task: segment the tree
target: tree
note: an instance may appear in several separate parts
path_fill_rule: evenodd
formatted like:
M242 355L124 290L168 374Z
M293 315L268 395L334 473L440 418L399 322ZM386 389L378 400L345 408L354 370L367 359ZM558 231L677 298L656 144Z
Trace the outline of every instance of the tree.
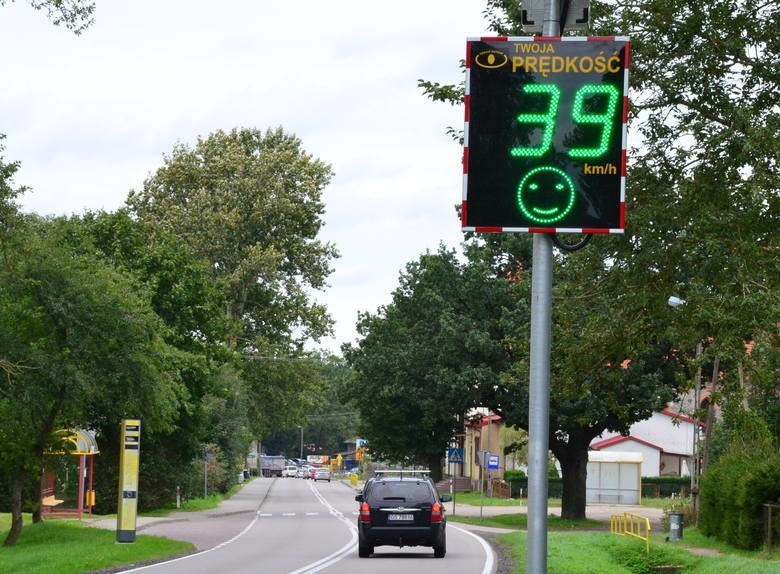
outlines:
M780 150L779 40L770 30L780 22L780 14L771 3L749 0L717 0L704 6L694 2L649 0L639 3L617 2L605 9L605 17L599 20L596 33L619 30L632 36L631 96L634 108L632 127L640 136L630 155L628 202L628 241L616 245L616 264L628 285L647 286L627 293L626 304L656 310L671 293L687 300L674 322L675 343L689 350L708 337L704 360L717 357L735 366L745 361L745 342L776 331L776 318L780 312L777 259L780 216L780 176L777 160ZM727 385L738 377L736 367L725 373Z
M48 19L56 26L64 24L69 29L78 35L94 22L93 14L95 9L95 5L94 1L86 0L28 0L29 5L36 10L46 10ZM9 0L0 0L0 6L5 5Z
M426 253L415 262L408 264L390 303L375 315L363 313L357 327L363 338L356 347L347 344L343 348L347 362L356 373L344 392L360 412L372 454L375 458L427 465L435 479L441 478L441 460L454 435L462 431L466 415L475 407L482 405L498 383L497 375L506 358L501 342L501 333L497 319L503 304L508 301L508 281L490 280L491 269L482 263L460 264L453 251L441 247L437 253Z
M265 347L300 349L307 338L317 339L330 331L330 323L323 307L310 300L309 289L321 289L330 270L329 261L337 255L333 246L317 240L324 210L321 195L332 174L330 167L305 152L300 140L279 128L263 133L253 129L235 129L228 133L218 131L199 141L194 149L178 144L157 172L146 180L142 191L130 193L126 203L140 219L180 238L211 265L213 276L226 296L228 315L241 326L231 342L244 352L267 355Z
M330 320L324 307L311 299L310 291L323 288L330 270L329 263L337 254L333 246L318 240L324 210L321 195L332 175L330 167L303 151L301 140L279 129L263 132L253 129L235 129L228 133L219 131L199 140L193 149L180 143L165 160L165 165L145 181L143 191L130 193L126 203L140 220L165 235L177 237L207 262L226 303L227 320L237 328L223 340L227 347L246 358L240 372L245 383L250 431L260 438L274 429L289 428L310 405L319 378L302 347L307 339L317 340L330 331Z
M191 462L202 455L204 443L220 451L221 476L233 477L243 465L249 424L246 385L240 373L240 357L223 344L233 330L224 314L225 298L212 278L209 263L196 257L182 241L131 217L126 209L112 213L86 213L80 217L53 220L51 224L58 227L69 248L80 254L101 255L107 263L134 277L139 285L139 291L148 301L163 326L160 335L177 353L170 353L186 391L170 428L158 431L144 427L144 458L140 478L147 487L139 503L142 509L156 508L174 499L177 487L183 487L181 494L186 497L191 494L186 487L190 484ZM116 497L112 496L117 480L117 468L105 467L96 478L99 512L115 512ZM99 447L106 458L118 458L119 430L114 420L96 419L104 421L97 427Z
M179 406L184 388L169 356L176 353L158 337L162 327L154 312L137 293L137 286L132 280L98 259L74 253L63 246L62 236L50 231L45 221L31 221L25 230L25 248L13 264L0 267L0 345L8 361L22 367L13 377L0 381L0 438L7 446L0 454L1 467L12 496L12 525L4 545L13 545L20 535L22 526L22 498L25 485L37 481L46 450L56 446L55 431L65 428L94 428L100 421L95 416L115 420L143 412L146 426L151 430L168 428Z

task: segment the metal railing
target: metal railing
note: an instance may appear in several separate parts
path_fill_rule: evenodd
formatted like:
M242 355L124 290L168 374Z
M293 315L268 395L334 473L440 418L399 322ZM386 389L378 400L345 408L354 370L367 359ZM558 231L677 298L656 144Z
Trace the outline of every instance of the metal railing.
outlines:
M637 514L629 513L613 514L610 518L610 532L625 536L630 536L645 541L646 548L646 552L650 553L650 534L651 528L649 518Z

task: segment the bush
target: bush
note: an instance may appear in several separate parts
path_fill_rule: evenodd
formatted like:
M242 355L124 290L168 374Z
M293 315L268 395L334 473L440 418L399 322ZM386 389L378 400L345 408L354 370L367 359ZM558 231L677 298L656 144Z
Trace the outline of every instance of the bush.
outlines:
M755 445L752 449L740 444L723 455L702 477L700 484L700 502L699 527L703 534L714 537L743 549L757 549L763 542L763 504L780 500L780 454L775 446L768 444Z
M525 480L527 477L525 473L521 470L508 470L504 472L504 480L507 482L511 482L521 480Z

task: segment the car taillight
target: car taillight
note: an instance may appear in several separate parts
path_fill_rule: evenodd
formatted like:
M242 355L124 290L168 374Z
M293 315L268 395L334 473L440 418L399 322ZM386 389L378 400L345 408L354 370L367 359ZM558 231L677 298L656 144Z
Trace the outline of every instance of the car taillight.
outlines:
M434 503L431 509L431 522L433 523L442 521L443 514L443 510L442 505L438 503Z
M359 520L362 522L371 522L370 506L366 502L362 502L360 509Z

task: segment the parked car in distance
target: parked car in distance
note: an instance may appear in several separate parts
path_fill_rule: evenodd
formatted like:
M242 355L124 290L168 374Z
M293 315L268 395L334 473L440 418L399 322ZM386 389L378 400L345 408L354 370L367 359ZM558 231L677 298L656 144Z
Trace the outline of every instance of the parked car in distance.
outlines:
M298 468L297 466L293 465L287 465L282 472L282 477L291 477L295 478L297 476Z
M316 468L314 470L313 481L324 480L330 482L331 478L331 474L329 468Z
M439 496L433 483L426 473L405 471L399 471L394 475L383 473L368 481L363 490L354 499L360 503L358 522L358 557L367 558L373 553L376 546L388 545L397 547L408 546L425 546L432 547L436 558L443 558L446 553L446 520L444 503L453 499L447 494Z

